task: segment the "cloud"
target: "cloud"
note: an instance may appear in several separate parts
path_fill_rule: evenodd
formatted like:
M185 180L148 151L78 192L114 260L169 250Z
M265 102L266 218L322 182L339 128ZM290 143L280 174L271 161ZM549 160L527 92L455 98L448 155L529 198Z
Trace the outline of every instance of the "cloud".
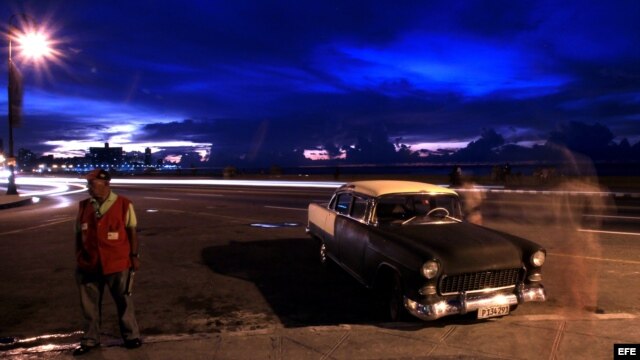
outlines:
M332 71L334 76L359 89L369 89L384 88L385 84L401 81L406 84L401 90L409 90L442 93L452 92L475 97L500 92L509 97L531 97L556 92L570 80L569 76L559 73L554 73L552 69L546 72L541 71L537 55L519 47L505 47L503 43L493 42L474 37L435 33L408 33L396 42L377 48L339 44L323 59L326 71ZM401 95L408 91L400 91Z

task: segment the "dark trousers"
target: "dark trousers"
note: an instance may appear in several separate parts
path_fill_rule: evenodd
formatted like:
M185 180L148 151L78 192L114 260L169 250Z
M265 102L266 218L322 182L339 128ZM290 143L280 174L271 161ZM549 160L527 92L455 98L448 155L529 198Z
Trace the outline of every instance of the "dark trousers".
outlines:
M125 340L132 340L140 337L138 325L135 317L133 301L130 295L125 295L129 270L107 275L91 273L88 273L81 270L76 270L76 279L79 290L81 306L84 318L83 330L84 334L80 344L88 346L94 346L100 344L100 331L102 308L102 300L105 286L107 286L116 305L119 318L119 324L122 338Z

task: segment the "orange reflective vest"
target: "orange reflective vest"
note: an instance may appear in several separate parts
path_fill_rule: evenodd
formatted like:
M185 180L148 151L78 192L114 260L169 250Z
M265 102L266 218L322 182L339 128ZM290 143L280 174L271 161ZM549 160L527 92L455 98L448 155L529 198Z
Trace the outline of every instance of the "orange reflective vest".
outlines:
M77 264L80 269L89 272L96 272L100 271L104 274L110 274L122 271L131 267L130 252L130 244L126 228L126 217L131 201L119 195L112 206L102 216L98 217L89 198L80 202L77 222L80 226L82 241L76 252Z

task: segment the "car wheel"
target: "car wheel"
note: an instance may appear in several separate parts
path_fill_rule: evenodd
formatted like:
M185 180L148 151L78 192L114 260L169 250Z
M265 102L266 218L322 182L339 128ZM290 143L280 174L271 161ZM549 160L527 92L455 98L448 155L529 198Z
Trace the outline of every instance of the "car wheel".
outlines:
M404 295L401 280L398 274L393 274L390 278L389 286L388 290L387 307L388 319L393 322L399 321L406 320L407 314L404 304Z

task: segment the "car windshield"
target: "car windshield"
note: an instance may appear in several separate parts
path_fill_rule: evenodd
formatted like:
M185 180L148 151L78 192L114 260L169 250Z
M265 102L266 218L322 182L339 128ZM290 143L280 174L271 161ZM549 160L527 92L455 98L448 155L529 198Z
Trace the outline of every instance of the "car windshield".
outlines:
M462 214L458 197L454 195L444 194L400 194L383 196L378 199L375 212L378 223L410 224L436 223L458 221L462 220Z

